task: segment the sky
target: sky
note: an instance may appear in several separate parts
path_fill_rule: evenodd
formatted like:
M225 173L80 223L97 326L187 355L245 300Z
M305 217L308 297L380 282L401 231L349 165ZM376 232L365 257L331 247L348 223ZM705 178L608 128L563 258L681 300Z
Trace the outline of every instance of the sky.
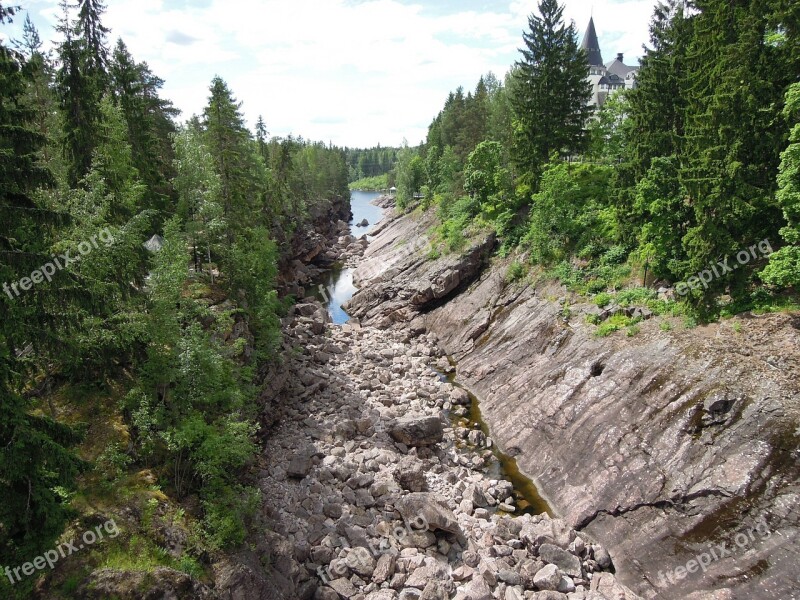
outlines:
M137 61L146 61L154 73L165 80L162 96L171 99L182 112L181 120L201 113L207 101L209 84L215 75L222 77L242 104L242 111L251 130L261 114L272 136L292 135L348 147L399 146L405 138L412 146L424 140L429 123L441 109L449 92L460 86L473 90L481 75L491 71L501 79L517 58L529 14L537 9L534 1L441 0L423 2L412 0L108 0L104 24L111 29L111 46L121 37ZM566 0L565 19L575 21L581 40L589 19L593 14L605 62L624 52L626 64L636 64L648 37L648 25L656 0ZM45 41L57 39L54 27L59 17L58 0L16 0L23 9L13 25L0 28L0 38L19 37L26 10Z

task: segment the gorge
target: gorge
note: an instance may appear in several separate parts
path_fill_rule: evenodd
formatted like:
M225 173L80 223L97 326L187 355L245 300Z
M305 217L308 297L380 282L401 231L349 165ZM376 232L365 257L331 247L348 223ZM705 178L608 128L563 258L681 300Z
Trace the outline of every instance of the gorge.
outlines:
M788 598L797 585L797 381L798 322L791 315L769 315L744 319L747 335L738 336L725 322L688 331L663 332L652 321L638 338L595 339L585 330L578 315L590 307L573 304L570 318L563 318L564 290L552 285L542 288L506 283L502 261L486 262L491 240L480 240L459 256L431 260L420 249L408 252L408 241L425 236L430 225L425 215L398 215L390 209L359 260L354 279L359 289L343 308L353 319L343 327L326 324L324 336L305 348L301 372L308 380L296 390L311 405L289 411L299 426L289 436L282 431L267 453L275 457L269 490L276 486L289 494L306 484L312 493L340 480L333 498L324 499L320 518L341 516L339 503L357 507L339 530L353 546L366 534L378 543L387 526L375 528L368 511L387 494L430 489L439 492L477 547L478 571L499 585L492 597L562 597L510 575L500 580L493 565L502 555L481 546L487 528L505 527L508 517L493 517L480 509L473 496L485 493L490 507L511 491L510 481L487 480L480 475L495 459L483 449L488 443L515 457L522 471L534 480L558 517L555 521L516 517L514 527L542 526L561 528L571 538L608 547L617 574L606 595L586 578L585 592L571 590L569 598ZM400 573L425 569L426 576L402 583L385 574L390 585L342 567L348 576L329 579L341 597L454 597L442 591L425 590L431 573L460 598L482 597L463 575L465 555L431 551L428 541L419 541L419 552L400 551ZM443 382L433 369L452 370L448 355L457 364L456 379L479 397L489 436L474 427L453 427L441 413L469 402L460 389ZM439 415L443 443L411 449L400 444L387 450L392 423ZM311 562L333 567L342 564L345 547L325 545L324 526L314 520L316 494L290 520L289 537L314 523L323 529L309 541ZM722 543L729 551L687 576L685 565ZM469 441L467 455L448 457L448 448L459 439ZM737 533L763 531L737 548ZM307 438L308 447L297 455L297 436ZM364 588L351 588L351 578L362 578ZM327 367L340 374L336 379L323 374ZM357 394L337 407L337 398ZM456 477L450 462L463 469ZM538 542L530 542L532 561Z

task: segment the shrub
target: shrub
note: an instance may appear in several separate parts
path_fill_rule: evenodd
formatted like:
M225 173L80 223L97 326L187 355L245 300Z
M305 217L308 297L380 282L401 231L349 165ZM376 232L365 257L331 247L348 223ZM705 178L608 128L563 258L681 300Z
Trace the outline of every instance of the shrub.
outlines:
M594 300L596 304L599 308L603 308L607 306L611 303L613 297L609 293L605 292L601 292L595 296Z
M505 278L508 283L512 283L518 280L523 278L526 272L525 266L521 263L515 260L509 266L507 270Z

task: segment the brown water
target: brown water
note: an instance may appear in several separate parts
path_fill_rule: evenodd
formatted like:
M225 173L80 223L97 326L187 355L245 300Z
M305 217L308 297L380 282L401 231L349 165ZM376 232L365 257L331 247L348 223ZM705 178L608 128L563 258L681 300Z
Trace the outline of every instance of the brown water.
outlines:
M517 508L516 515L525 514L536 515L546 513L552 517L556 516L551 508L541 495L533 482L520 471L516 459L502 452L496 443L492 440L491 452L496 460L488 463L487 476L492 479L503 479L511 482L513 486L515 502ZM488 426L482 418L478 399L455 381L455 373L449 375L439 374L441 378L467 391L471 402L469 413L466 418L450 413L450 419L454 427L459 426L474 429L476 424L486 436L490 438L490 431Z

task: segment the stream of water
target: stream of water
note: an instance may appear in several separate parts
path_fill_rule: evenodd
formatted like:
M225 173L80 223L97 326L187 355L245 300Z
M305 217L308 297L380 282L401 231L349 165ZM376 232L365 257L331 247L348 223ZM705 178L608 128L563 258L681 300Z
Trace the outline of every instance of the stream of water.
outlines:
M524 513L539 514L545 512L553 516L553 512L539 493L532 481L521 473L514 458L502 452L493 444L491 450L497 460L490 463L487 474L490 478L508 480L513 484L518 514ZM315 296L326 304L333 323L340 325L345 323L351 318L341 307L358 291L353 282L353 269L335 265L314 282ZM382 218L384 210L371 203L381 194L374 192L364 192L354 191L351 195L351 209L354 217L349 223L351 235L358 237L365 234L369 235ZM477 398L470 393L471 404L468 417L463 418L451 413L449 416L454 426L458 425L470 428L479 428L489 437L489 428L482 418ZM457 385L454 374L449 376L439 373L441 378ZM369 225L363 228L357 225L367 218Z
M318 299L327 304L328 311L334 324L340 325L346 323L350 318L342 307L354 294L357 290L353 283L353 268L344 268L340 265L334 265L332 269L323 274L320 278L314 281L314 294ZM383 216L383 209L371 203L382 194L375 192L370 192L352 191L351 196L351 208L353 217L349 224L351 236L359 237L365 234L369 236ZM359 224L366 218L368 226L360 227Z

